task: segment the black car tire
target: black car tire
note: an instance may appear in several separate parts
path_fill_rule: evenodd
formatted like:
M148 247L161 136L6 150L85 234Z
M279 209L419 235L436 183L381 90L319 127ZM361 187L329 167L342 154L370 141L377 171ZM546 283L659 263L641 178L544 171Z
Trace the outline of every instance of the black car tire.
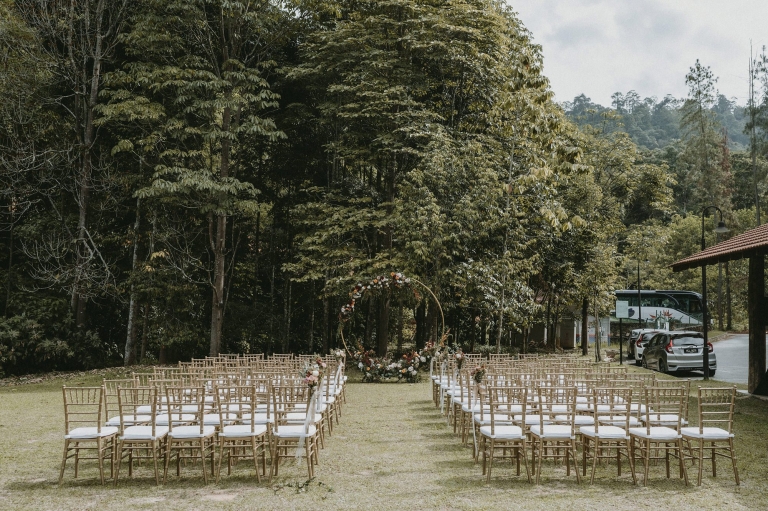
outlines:
M658 368L659 372L664 373L668 372L667 371L666 363L662 360L659 360L658 363Z
M716 372L716 370L711 370L710 368L709 375L710 377L714 377Z
M643 356L641 361L641 365L644 369L648 369L647 361L645 356Z
M635 364L636 366L640 366L642 365L642 361L636 360L635 359Z

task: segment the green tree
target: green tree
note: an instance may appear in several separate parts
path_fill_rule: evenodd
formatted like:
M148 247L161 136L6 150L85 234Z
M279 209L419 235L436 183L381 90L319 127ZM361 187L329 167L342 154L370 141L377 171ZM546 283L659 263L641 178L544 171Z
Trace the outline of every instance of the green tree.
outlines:
M173 198L177 207L195 211L204 222L187 226L207 233L207 251L210 255L210 264L197 254L178 250L177 269L190 264L197 276L203 275L212 292L211 305L210 354L217 355L221 347L227 296L227 273L233 269L233 236L228 235L232 217L254 217L258 209L255 199L257 191L248 179L253 167L244 158L247 145L280 139L282 134L264 113L277 105L277 97L267 80L267 72L274 64L271 58L281 12L270 3L250 1L196 0L191 2L145 0L130 29L123 39L131 59L124 69L110 74L108 96L111 101L102 111L106 119L140 121L152 127L116 144L115 151L139 149L154 165L155 174L151 183L139 191L138 196L147 199ZM181 236L182 246L195 235L188 233ZM168 245L165 250L172 251L175 245Z

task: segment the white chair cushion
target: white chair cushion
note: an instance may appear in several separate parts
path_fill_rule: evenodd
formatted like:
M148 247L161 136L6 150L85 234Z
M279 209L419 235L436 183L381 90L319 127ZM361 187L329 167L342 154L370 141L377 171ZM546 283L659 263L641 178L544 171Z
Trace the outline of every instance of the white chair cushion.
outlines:
M480 414L474 414L474 422L480 425L489 425L491 422L491 418L490 414L485 413L481 418ZM508 415L502 414L496 414L494 417L495 424L512 424L512 420L510 419Z
M144 423L151 422L151 416L147 415L124 415L123 420L125 424L131 424ZM120 426L121 422L120 420L120 416L116 416L111 418L106 422L107 426Z
M630 435L641 438L655 440L677 440L682 436L674 429L667 427L660 426L650 427L650 435L645 427L630 428L629 431Z
M607 439L627 439L629 438L625 430L622 428L614 426L605 426L601 425L596 433L594 426L582 426L579 431L582 435L594 438Z
M701 433L698 427L687 427L685 428L681 428L681 433L683 437L708 440L725 440L734 437L734 434L720 428L708 427L704 427Z
M280 438L302 438L306 436L314 436L317 431L316 427L313 425L309 425L305 434L303 425L281 425L277 430L273 432L273 436Z
M520 427L511 425L496 425L494 429L494 434L491 434L491 426L482 426L480 429L480 434L486 437L494 439L521 439L525 438L525 434Z
M120 437L120 440L148 440L146 441L162 439L168 434L168 427L164 426L156 426L155 431L155 436L152 436L152 426L132 426L124 429L123 436Z
M590 425L594 424L594 418L589 415L574 415L574 421L577 426L583 426ZM566 415L555 415L555 421L560 422L567 422L570 418Z
M527 425L540 424L540 417L537 413L533 415L525 415L525 422ZM516 421L521 421L523 417L521 414L513 415L513 419ZM546 415L543 416L545 422L550 421L550 417Z
M666 426L676 426L678 422L678 414L651 414L648 416L644 415L640 417L641 421L645 424L648 420L652 424ZM685 425L688 423L683 418L681 421L681 425Z
M619 416L599 416L598 419L600 424L604 424L617 426L622 427L625 425L626 420L625 416L617 415ZM641 425L640 421L634 416L629 416L629 427L637 427Z
M152 405L141 405L136 408L136 412L139 414L151 414L152 412Z
M225 426L219 434L219 437L230 438L244 438L252 436L259 436L267 432L267 427L264 425L260 425L256 424L252 433L250 425L235 425Z
M168 433L170 438L179 439L186 439L205 438L215 435L215 426L204 426L202 434L200 432L200 427L196 425L191 426L179 426L175 427Z
M547 439L554 438L566 438L568 439L575 438L571 436L571 426L567 425L558 425L546 424L542 426L537 424L530 427L531 434L538 437Z
M274 419L272 416L268 417L267 416L266 412L262 413L250 414L244 414L242 417L242 424L250 424L251 420L255 420L255 424L269 424L274 423Z
M114 435L118 432L118 427L106 426L99 431L97 427L82 427L76 428L65 435L65 439L78 440L87 440L108 437Z
M173 413L173 425L187 423L195 420L195 414L185 414ZM156 417L156 425L162 425L167 426L169 423L169 414L161 414Z

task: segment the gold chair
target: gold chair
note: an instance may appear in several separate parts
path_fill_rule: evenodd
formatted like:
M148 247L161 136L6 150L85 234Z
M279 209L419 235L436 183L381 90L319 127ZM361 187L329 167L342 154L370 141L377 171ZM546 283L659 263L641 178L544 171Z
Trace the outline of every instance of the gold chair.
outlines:
M664 460L666 467L666 477L670 478L670 455L678 458L680 476L688 485L688 478L684 460L683 445L681 432L681 424L683 420L684 409L688 396L684 384L676 387L647 387L643 388L644 402L643 427L630 427L630 455L634 461L638 450L643 461L644 467L644 486L648 483L650 460Z
M205 462L206 457L210 456L212 475L215 475L215 426L204 425L203 416L205 412L205 399L206 393L204 387L166 387L167 405L169 409L168 418L168 438L166 445L165 464L163 482L167 480L168 468L174 453L176 457L176 476L180 475L181 459L193 459L201 462L204 481L207 485L208 480Z
M736 485L740 484L733 443L733 417L736 393L736 386L728 388L706 388L698 387L698 427L685 427L681 429L682 436L686 443L692 458L698 459L698 473L697 484L701 486L705 450L710 450L713 477L716 477L716 457L719 456L731 459ZM693 457L695 452L698 457Z
M527 388L515 386L492 386L487 389L489 410L487 416L489 424L480 426L479 431L481 438L481 450L483 454L483 473L486 477L486 481L490 483L493 459L511 459L516 461L517 476L520 475L520 459L522 455L525 466L528 483L532 482L527 460L527 439L525 422L527 399ZM480 417L484 418L482 396L481 392L480 411ZM520 415L521 419L517 421L513 420L516 414ZM497 449L501 449L501 455L496 454Z
M151 457L153 464L156 484L159 485L158 457L163 457L165 453L165 445L169 428L165 426L158 426L156 422L158 403L158 390L154 387L134 387L124 388L120 387L117 391L117 395L120 409L120 431L118 437L118 453L114 484L117 485L122 462L127 453L129 478L133 475L134 460L139 460ZM137 412L146 410L149 406L148 423L140 423L134 420L135 417L143 417Z
M596 468L598 459L616 459L617 465L617 475L621 477L621 454L628 458L634 484L636 481L634 461L629 452L629 429L632 416L632 389L619 387L615 388L598 387L594 389L589 405L593 416L593 424L580 427L582 442L582 465L583 475L586 476L587 464L588 460L592 458L592 467L590 483L594 482Z
M564 457L567 475L570 475L572 459L577 482L580 483L580 476L576 461L576 433L575 424L577 387L538 387L537 392L537 401L539 405L539 423L529 427L532 438L532 465L536 475L536 484L540 481L542 459L546 457L558 459Z
M118 431L118 427L102 425L105 418L105 407L104 403L105 391L103 386L97 387L82 387L74 388L63 386L62 390L63 394L65 423L64 450L59 479L59 484L62 483L67 459L74 457L75 478L78 478L79 462L83 459L94 459L98 461L100 480L104 485L104 470L103 463L106 458L110 460L110 478L114 474L115 450L115 441ZM84 457L79 454L83 450L95 450L97 455L90 457Z
M222 426L218 436L219 440L219 457L216 472L216 481L219 481L222 461L226 454L227 460L227 475L231 474L233 461L243 458L252 458L256 472L257 481L261 483L261 475L259 471L259 459L261 459L262 474L266 476L266 457L268 428L266 424L257 424L252 411L252 407L256 406L257 398L256 384L242 386L230 387L216 392L217 406Z

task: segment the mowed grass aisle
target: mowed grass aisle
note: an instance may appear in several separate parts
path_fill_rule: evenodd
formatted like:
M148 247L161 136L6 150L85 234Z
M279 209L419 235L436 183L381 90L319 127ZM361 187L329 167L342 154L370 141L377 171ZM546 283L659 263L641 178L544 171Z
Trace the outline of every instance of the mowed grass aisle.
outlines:
M737 410L737 446L743 486L736 487L727 461L719 464L717 480L706 475L702 487L686 486L680 479L665 480L662 466L654 467L648 488L632 485L627 466L623 476L617 479L614 464L599 470L595 485L577 485L573 476L566 478L564 467L545 464L541 486L531 485L509 465L495 465L492 484L486 485L479 466L472 463L470 448L463 447L432 402L430 384L350 384L342 420L322 450L315 480L307 483L305 465L292 462L281 467L281 475L270 484L265 481L258 485L247 462L237 466L233 476L222 475L221 483L204 485L197 467L183 467L181 479L169 474L169 483L156 488L149 466L140 467L130 481L123 466L119 488L98 485L95 464L84 463L79 480L73 480L73 470L69 464L62 488L57 485L63 433L61 380L40 384L0 389L0 509L61 509L66 510L107 509L318 509L593 509L628 510L669 508L680 509L768 509L768 404L754 399L740 399ZM98 378L86 376L68 380L67 385L98 383Z

